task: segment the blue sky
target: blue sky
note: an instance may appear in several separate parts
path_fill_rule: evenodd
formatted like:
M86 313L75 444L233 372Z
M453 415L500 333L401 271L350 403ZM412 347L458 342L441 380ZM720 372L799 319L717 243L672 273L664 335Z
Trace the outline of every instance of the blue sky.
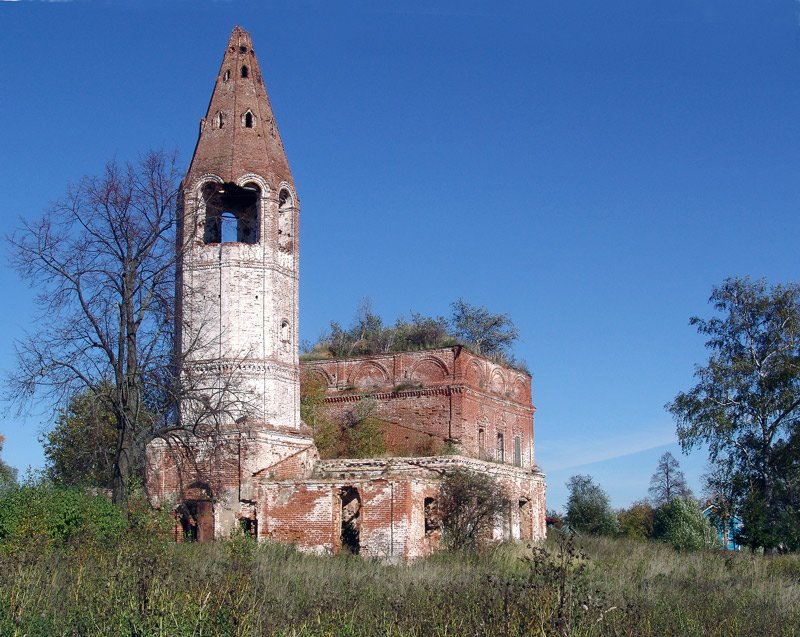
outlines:
M109 158L127 160L152 147L178 148L185 163L190 157L231 27L238 23L251 32L301 199L301 337L314 340L332 319L348 322L364 295L387 320L409 311L443 315L458 296L512 316L522 336L516 352L533 371L537 460L548 475L550 508L561 508L566 500L565 480L574 473L591 473L607 489L616 507L645 496L658 456L669 449L679 458L697 491L705 459L702 453L678 457L673 422L662 406L692 382L693 365L706 356L701 338L687 325L691 314L707 315L710 287L732 274L767 278L771 283L797 280L800 186L800 30L794 0L647 2L546 1L494 2L438 2L312 2L0 2L0 78L2 214L9 232L21 217L34 217L84 174L98 172ZM0 372L13 367L13 342L34 319L33 294L7 266L7 245L0 245ZM0 419L5 459L19 468L43 462L37 436L49 413L22 417L6 409Z

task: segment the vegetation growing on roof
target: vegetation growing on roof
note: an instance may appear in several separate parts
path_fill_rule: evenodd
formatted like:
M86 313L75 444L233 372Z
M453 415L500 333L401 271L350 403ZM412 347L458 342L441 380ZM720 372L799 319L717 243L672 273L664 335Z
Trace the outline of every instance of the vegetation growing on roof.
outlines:
M518 331L508 314L493 313L483 306L475 306L461 299L451 303L452 317L428 316L412 311L409 319L402 315L396 318L393 324L388 323L373 310L371 301L367 298L362 301L350 325L345 327L337 321L331 321L329 329L315 343L306 345L300 360L309 361L330 358L346 358L406 351L419 351L461 345L473 352L505 365L527 372L526 362L515 359L512 349L518 337Z

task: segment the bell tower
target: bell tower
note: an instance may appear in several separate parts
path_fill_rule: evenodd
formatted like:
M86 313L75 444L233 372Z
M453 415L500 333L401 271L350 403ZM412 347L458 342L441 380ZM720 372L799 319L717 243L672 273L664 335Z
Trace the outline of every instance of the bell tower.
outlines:
M217 432L212 452L199 447L194 452L213 478L202 483L214 505L214 535L226 534L249 504L257 498L257 474L301 450L314 448L306 427L300 422L298 343L298 236L299 206L294 184L250 35L236 26L228 42L205 118L201 119L199 137L187 174L182 183L182 207L178 216L177 319L180 375L184 384L193 387L194 400L183 400L180 409L183 430L213 424ZM183 475L180 482L189 483L192 476Z

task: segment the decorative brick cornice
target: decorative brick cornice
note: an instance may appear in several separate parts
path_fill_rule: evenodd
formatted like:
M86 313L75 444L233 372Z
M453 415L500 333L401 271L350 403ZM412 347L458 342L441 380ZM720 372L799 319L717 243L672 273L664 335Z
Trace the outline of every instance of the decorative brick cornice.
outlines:
M460 386L445 386L441 387L427 388L410 390L382 392L359 392L355 389L353 393L325 397L325 402L330 404L352 402L357 402L362 399L367 398L373 398L377 400L389 400L401 398L442 395L448 396L449 395L463 393L464 388Z
M299 371L297 367L291 364L273 360L256 359L244 357L240 359L222 359L195 361L184 361L184 368L202 373L229 373L235 371L240 372L244 375L254 374L259 375L268 374L280 376L294 380L299 380Z
M332 478L340 480L344 478L356 478L371 479L377 476L412 474L417 476L421 471L432 476L440 476L451 469L461 469L508 479L529 479L543 483L544 475L537 466L529 469L507 464L491 462L458 455L446 456L373 458L363 459L339 459L319 460L314 467L313 475L319 478Z

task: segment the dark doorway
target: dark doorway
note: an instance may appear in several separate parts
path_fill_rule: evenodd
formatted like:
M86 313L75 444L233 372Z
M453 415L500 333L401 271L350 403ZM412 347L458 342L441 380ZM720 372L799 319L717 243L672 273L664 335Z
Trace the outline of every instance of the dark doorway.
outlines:
M241 518L239 521L240 525L240 529L245 537L249 537L255 539L257 539L258 530L257 521L255 518Z
M438 509L438 504L434 498L430 497L426 497L424 500L424 527L425 535L428 536L439 530L441 526Z
M182 527L184 540L194 542L204 542L213 540L214 536L214 528L213 507L211 502L207 500L191 500L183 503L179 509L180 521Z
M356 555L360 553L360 516L361 502L358 490L354 487L343 487L340 492L341 506L341 543L342 549Z

